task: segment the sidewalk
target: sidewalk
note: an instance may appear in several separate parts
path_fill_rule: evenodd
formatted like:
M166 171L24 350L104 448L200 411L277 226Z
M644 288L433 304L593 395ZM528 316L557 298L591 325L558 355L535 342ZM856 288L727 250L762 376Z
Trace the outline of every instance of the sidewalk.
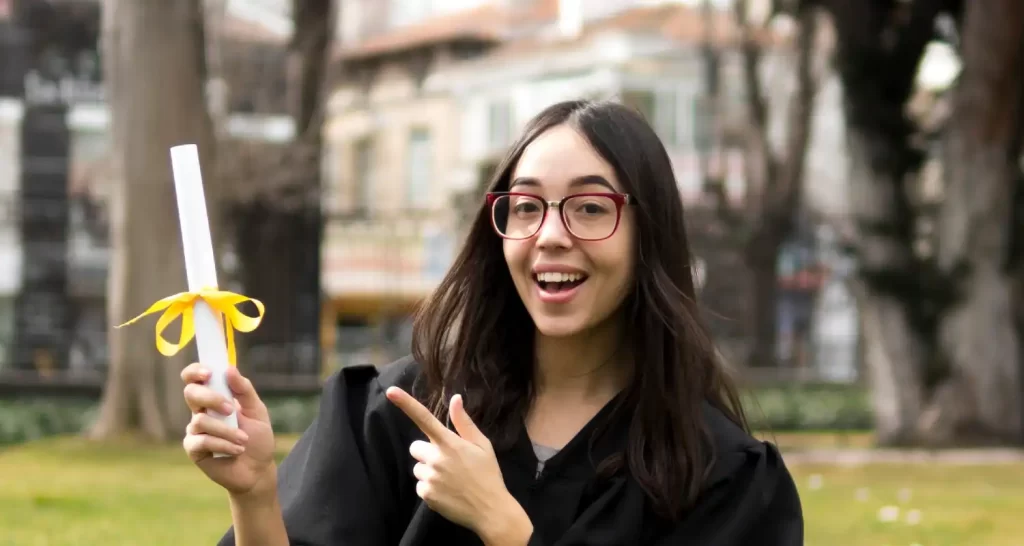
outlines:
M842 466L857 466L869 464L935 464L964 466L981 465L1024 464L1024 449L1000 448L956 449L930 450L926 449L849 448L792 450L782 452L787 465L816 464L824 464Z

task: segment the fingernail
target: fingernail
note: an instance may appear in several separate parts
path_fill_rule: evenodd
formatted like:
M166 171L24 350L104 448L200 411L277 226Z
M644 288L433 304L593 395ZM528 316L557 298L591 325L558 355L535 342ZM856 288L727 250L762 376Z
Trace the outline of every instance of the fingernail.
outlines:
M234 405L229 403L223 403L220 408L220 412L225 415L228 415L234 412Z
M234 444L231 447L232 451L237 454L241 454L245 451L245 447L240 445Z
M241 442L247 442L249 438L247 434L243 431L238 429L237 434L238 440Z

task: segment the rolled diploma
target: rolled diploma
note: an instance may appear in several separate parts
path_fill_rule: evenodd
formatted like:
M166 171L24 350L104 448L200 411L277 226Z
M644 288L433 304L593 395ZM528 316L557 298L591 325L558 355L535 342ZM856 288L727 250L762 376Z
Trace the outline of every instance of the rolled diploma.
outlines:
M191 144L172 147L170 151L189 292L195 292L205 288L218 288L218 282L197 146ZM220 313L213 310L204 301L200 300L194 304L194 323L196 344L200 363L212 371L208 386L233 403L234 398L227 384L226 375L229 363L224 329ZM228 424L233 428L238 428L236 411L226 416L209 410L208 414ZM229 455L216 453L214 457L228 457Z

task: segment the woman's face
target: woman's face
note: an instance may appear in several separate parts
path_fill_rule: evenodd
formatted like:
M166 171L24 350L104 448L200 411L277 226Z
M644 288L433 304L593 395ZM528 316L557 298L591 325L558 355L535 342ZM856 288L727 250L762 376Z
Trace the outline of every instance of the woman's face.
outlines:
M513 196L508 199L508 230L542 220L537 235L521 240L503 240L504 255L517 290L540 334L555 337L571 336L588 330L604 322L620 307L633 282L634 220L630 206L622 206L618 227L613 227L616 210L613 200L599 197L579 197L566 204L564 212L572 229L567 229L557 207L548 207L546 215L542 219L540 200ZM527 146L512 173L509 191L533 194L543 201L556 202L567 196L585 193L622 193L623 189L612 168L575 129L567 125L559 125L548 130ZM612 235L603 240L580 240L604 236L610 231Z

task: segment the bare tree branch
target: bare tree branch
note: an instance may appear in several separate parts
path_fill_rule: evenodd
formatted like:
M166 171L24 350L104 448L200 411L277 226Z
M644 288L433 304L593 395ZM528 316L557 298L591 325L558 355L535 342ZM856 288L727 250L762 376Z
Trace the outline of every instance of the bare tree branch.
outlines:
M298 140L312 139L319 142L322 97L326 90L324 84L335 13L333 0L292 0L293 19L295 23L293 35L289 47L288 70L290 110L294 118Z
M768 180L769 187L765 197L766 216L773 217L772 221L791 222L803 195L803 182L806 152L810 135L812 115L815 99L822 77L821 71L815 75L815 47L818 34L820 15L815 8L805 5L798 10L799 37L797 47L796 77L797 89L790 101L787 137L787 144L782 161L776 162L774 176ZM829 52L822 51L826 57ZM819 68L825 63L818 63Z
M762 77L767 47L773 60L779 56L780 34L769 30L770 16L757 23L750 20L748 0L737 0L734 4L734 20L737 26L742 79L746 101L747 118L740 136L743 142L747 161L747 188L741 208L730 204L722 180L711 180L706 189L717 198L717 215L740 240L745 262L751 273L753 345L748 361L754 366L772 365L775 361L778 279L776 261L782 245L792 235L803 194L804 165L815 98L826 62L814 62L821 57L827 57L830 52L819 44L819 8L807 1L797 5L796 19L798 36L794 58L796 81L795 89L786 107L786 140L780 153L773 150L769 128L772 114L767 89ZM709 86L709 93L717 103L718 86ZM704 5L706 21L711 19L709 1ZM709 66L716 60L712 54L704 52ZM771 7L773 12L783 8L777 3ZM706 43L711 44L710 30ZM773 69L783 63L773 63Z
M757 42L757 37L749 20L749 4L747 0L736 0L734 8L736 20L739 28L741 48L743 56L743 71L745 84L748 95L749 114L752 126L757 138L765 139L768 116L768 109L760 79L759 70L761 58L761 45Z
M803 196L803 180L805 160L815 99L827 63L815 60L820 57L828 58L832 54L818 43L821 14L811 2L801 2L796 11L798 34L795 63L796 89L789 101L786 130L786 144L780 157L773 152L768 137L769 114L766 94L760 72L764 34L755 29L748 18L748 1L738 0L735 4L735 14L740 30L744 81L750 119L746 136L751 158L755 163L752 173L752 191L748 194L746 217L752 224L749 229L755 234L751 242L761 250L775 248L765 238L780 242L791 232L795 215ZM735 221L736 213L730 213L731 218Z

